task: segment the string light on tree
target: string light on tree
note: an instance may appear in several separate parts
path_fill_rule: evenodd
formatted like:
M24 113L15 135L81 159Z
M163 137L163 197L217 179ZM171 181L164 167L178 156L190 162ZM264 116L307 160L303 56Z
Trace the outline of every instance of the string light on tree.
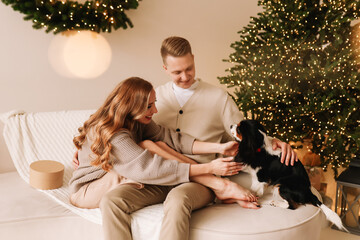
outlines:
M126 10L137 8L140 0L117 0L87 1L81 3L78 1L67 1L45 0L40 1L28 0L1 0L4 4L9 5L15 10L25 14L24 20L33 20L33 28L38 29L45 28L46 33L53 32L54 34L70 30L89 30L97 32L111 32L113 28L115 30L121 28L126 29L134 26L125 13Z
M251 18L251 22L239 32L240 38L230 46L235 50L226 61L234 65L227 69L228 75L224 77L219 77L220 83L234 88L234 98L240 109L249 117L258 118L272 133L285 141L302 141L306 139L311 139L311 150L315 153L320 154L322 167L331 165L335 172L341 166L346 166L351 158L360 155L360 88L359 84L360 78L360 32L354 33L355 26L350 24L360 17L360 1L356 0L342 1L338 0L322 1L318 5L315 1L301 0L260 0L258 5L263 6L264 11Z

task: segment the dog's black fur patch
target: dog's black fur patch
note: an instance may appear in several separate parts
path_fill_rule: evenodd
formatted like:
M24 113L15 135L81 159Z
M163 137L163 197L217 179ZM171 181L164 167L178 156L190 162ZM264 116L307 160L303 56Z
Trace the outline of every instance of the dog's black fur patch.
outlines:
M322 204L318 199L311 191L311 184L307 173L304 167L300 161L295 162L293 167L292 165L287 166L280 162L280 156L269 154L265 148L264 140L264 136L260 131L267 134L263 126L257 120L243 120L237 127L237 133L242 136L242 140L239 142L238 153L235 157L235 161L243 163L252 167L253 169L260 168L257 174L258 181L267 183L270 185L275 185L279 186L279 192L281 197L288 201L289 207L291 209L295 209L300 205L307 204L311 204L318 207Z

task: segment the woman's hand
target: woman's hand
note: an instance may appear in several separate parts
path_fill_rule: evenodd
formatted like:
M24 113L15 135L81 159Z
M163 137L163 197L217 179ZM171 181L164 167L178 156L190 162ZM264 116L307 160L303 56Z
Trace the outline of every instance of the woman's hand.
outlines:
M209 173L222 176L231 176L239 173L239 171L241 171L243 167L241 163L233 162L233 157L229 157L225 158L219 158L214 160L209 163Z
M237 154L238 148L238 142L234 141L229 141L229 142L221 144L219 145L221 145L221 149L223 149L218 153L220 153L227 156L235 156Z

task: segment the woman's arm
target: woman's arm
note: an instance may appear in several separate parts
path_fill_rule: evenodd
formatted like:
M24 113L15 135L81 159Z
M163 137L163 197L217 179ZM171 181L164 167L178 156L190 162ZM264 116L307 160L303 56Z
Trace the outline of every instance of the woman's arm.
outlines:
M187 134L181 133L179 133L171 129L160 126L153 122L149 124L141 126L143 127L143 131L141 137L142 137L141 141L150 140L154 142L158 142L160 141L164 142L177 152L182 153L188 154L192 154L192 149L195 138Z
M198 164L192 164L190 165L190 169L189 176L192 177L201 175L206 174L213 174L223 176L231 176L239 173L242 169L243 168L241 164L236 162L233 162L233 157L230 157L226 158L219 158L212 161L208 163Z
M225 143L217 143L203 142L196 140L194 142L192 150L193 154L205 154L218 153L229 156L235 156L238 149L238 144L236 141L232 141Z
M189 175L191 177L206 174L212 174L224 176L229 176L237 174L242 168L242 166L240 163L232 162L233 158L232 157L224 158L219 158L212 161L208 163L200 164L193 160L180 153L169 147L166 143L162 142L157 142L155 143L149 140L147 140L140 143L140 146L145 149L148 149L153 155L157 154L166 159L172 159L182 163L191 163ZM206 146L206 144L202 145L202 146ZM213 146L217 148L219 146ZM229 145L232 146L232 144Z
M151 152L140 147L132 138L131 132L121 131L113 137L111 141L112 147L112 152L113 168L118 174L135 181L147 184L162 185L174 185L189 181L190 164L180 163L174 160L167 160L159 155L152 155Z

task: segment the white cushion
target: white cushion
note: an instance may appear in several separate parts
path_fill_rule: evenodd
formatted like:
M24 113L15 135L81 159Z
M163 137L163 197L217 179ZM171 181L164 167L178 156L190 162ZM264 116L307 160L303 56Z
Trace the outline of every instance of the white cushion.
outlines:
M310 239L314 240L319 239L323 218L321 213L318 208L310 205L302 206L296 210L285 209L268 206L264 206L259 210L241 208L235 204L226 205L224 204L218 204L197 211L192 214L191 223L191 239L222 240L272 240L281 240L289 239L293 240L302 239Z
M325 218L320 209L311 205L304 205L295 210L285 209L268 205L264 205L258 210L241 208L236 204L217 204L204 209L202 209L193 213L191 221L191 238L196 239L217 240L215 239L230 240L272 240L285 240L289 239L293 240L308 239L315 240L320 238L320 232ZM251 185L251 177L246 173L241 173L229 178L231 180L249 189ZM312 189L314 194L321 200L320 194L314 189ZM263 198L268 198L271 193L265 192Z

